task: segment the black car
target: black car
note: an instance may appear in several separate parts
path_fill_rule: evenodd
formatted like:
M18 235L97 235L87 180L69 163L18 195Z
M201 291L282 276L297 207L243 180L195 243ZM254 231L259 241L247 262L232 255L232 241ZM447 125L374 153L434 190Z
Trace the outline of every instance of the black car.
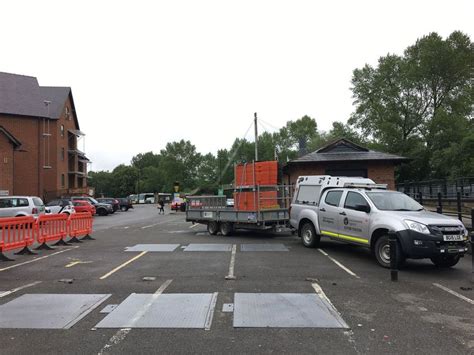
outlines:
M117 199L113 198L97 198L97 201L101 202L99 203L104 203L112 205L113 211L114 212L115 212L119 209L120 205L119 201Z
M128 211L128 209L132 208L133 210L133 205L131 199L129 198L117 198L116 201L117 199L119 203L119 207L121 211Z
M96 213L101 216L105 216L111 213L114 213L112 204L98 202L97 200L91 197L87 196L73 196L72 198L71 196L71 201L80 200L86 201L92 204L96 209Z

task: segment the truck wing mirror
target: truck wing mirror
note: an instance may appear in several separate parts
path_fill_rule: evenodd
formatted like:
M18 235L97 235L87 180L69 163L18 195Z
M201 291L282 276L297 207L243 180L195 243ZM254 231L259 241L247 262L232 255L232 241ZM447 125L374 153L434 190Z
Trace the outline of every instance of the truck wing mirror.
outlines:
M355 208L358 211L360 211L368 213L370 212L370 206L366 205L356 205Z

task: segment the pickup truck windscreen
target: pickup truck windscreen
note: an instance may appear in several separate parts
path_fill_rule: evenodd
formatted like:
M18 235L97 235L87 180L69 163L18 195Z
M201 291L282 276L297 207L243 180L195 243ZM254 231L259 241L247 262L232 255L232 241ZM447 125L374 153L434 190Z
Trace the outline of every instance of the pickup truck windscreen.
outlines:
M414 200L408 196L402 193L398 192L390 192L368 192L366 193L369 198L379 210L400 211L419 211L423 210L423 206L418 203Z

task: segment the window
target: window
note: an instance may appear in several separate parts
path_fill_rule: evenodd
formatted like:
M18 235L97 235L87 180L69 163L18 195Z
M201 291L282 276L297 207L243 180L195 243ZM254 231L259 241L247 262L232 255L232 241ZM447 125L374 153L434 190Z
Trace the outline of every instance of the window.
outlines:
M45 205L47 206L55 206L59 205L59 202L61 201L57 200L54 200L50 201L50 202Z
M29 206L29 204L28 199L19 198L17 201L17 207L25 207Z
M44 205L43 201L39 198L34 197L33 199L32 197L33 202L36 207L44 206Z
M65 149L63 146L61 149L61 160L64 161L65 157Z
M368 206L368 204L364 197L358 193L354 192L348 192L347 196L345 201L344 208L352 209L356 209L356 205L361 205Z
M13 203L11 198L3 198L1 199L0 200L0 208L6 208L13 207Z
M331 191L326 195L325 202L327 204L333 206L338 206L343 192L341 191Z
M65 116L67 120L71 120L71 116L69 107L66 106L65 111Z
M296 201L298 203L313 204L317 204L321 187L319 186L304 185L299 187L298 195Z
M65 187L65 175L63 174L61 174L61 186L64 187Z
M60 128L60 133L61 137L64 137L64 125L61 125Z

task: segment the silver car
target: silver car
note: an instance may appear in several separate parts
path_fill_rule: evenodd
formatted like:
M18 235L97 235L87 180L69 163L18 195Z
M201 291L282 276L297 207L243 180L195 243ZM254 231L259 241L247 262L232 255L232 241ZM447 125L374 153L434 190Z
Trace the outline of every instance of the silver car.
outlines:
M36 218L40 215L45 213L45 206L41 198L33 196L0 196L0 217L10 217L29 216L33 216Z

